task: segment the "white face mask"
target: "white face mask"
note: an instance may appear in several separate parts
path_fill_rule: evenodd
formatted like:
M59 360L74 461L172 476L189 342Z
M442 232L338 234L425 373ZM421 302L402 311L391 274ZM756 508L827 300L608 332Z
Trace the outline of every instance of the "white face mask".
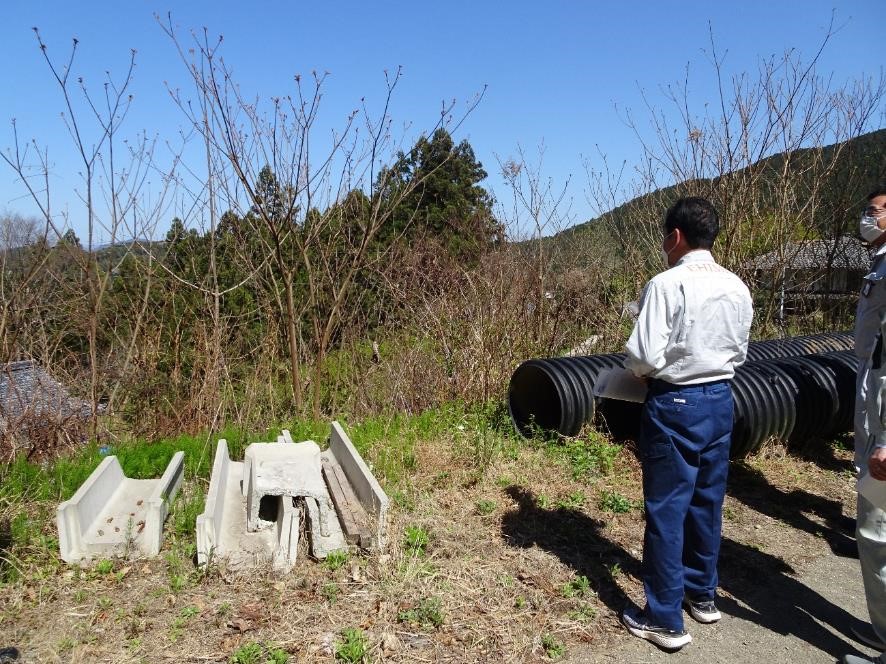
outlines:
M878 227L878 218L868 215L862 215L859 226L859 233L862 238L869 243L872 243L879 239L884 232L884 230Z

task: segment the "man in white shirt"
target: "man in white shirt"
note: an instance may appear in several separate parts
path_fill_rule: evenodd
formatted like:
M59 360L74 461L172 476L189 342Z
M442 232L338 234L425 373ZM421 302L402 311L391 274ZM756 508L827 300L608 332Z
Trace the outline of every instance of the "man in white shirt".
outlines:
M753 311L750 293L741 279L716 263L710 252L719 231L719 217L713 205L703 198L679 199L666 213L662 249L670 269L656 275L643 290L638 318L626 347L626 367L647 380L649 391L643 410L638 446L641 458L646 519L643 560L644 587L647 601L644 610L628 607L621 619L631 633L668 649L679 649L692 640L683 625L682 603L699 623L713 623L721 618L715 605L722 508L725 492L733 417L733 404L730 383L736 368L745 361Z
M886 372L884 368L883 336L886 331L886 187L870 193L859 227L860 233L875 249L871 271L864 279L856 314L855 335L855 351L860 361L856 387L855 424L855 464L863 475L866 471L875 481L886 481L886 422L884 418L886 398ZM862 575L871 624L855 631L861 641L882 652L874 661L886 664L886 559L886 509L858 494L857 503L856 538ZM872 661L852 654L844 656L845 664L860 664Z

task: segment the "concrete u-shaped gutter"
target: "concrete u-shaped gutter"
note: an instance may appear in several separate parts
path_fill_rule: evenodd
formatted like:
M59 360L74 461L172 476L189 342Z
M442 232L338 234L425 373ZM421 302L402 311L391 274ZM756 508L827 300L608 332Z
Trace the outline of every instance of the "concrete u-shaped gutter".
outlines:
M103 557L140 553L145 556L154 556L159 553L163 538L163 525L170 507L182 483L184 464L184 453L180 451L173 456L160 480L141 480L126 477L116 456L107 456L72 497L57 507L57 524L61 557L64 561L71 563Z

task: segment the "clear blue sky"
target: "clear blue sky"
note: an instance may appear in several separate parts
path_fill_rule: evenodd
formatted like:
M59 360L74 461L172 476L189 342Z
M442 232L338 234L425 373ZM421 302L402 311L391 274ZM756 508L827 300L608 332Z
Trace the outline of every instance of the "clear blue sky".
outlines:
M137 49L133 107L123 132L173 137L186 122L169 98L164 83L187 87L186 73L170 41L152 18L171 10L174 23L185 31L204 27L224 37L224 55L244 89L264 97L290 93L294 73L329 72L321 113L325 126L338 126L364 95L371 106L380 104L384 89L383 71L403 66L403 78L394 99L393 116L412 139L435 122L442 100L456 99L464 103L487 85L484 100L459 129L456 139L468 138L490 176L484 184L500 198L508 198L495 158L514 155L519 144L532 155L542 141L546 147L544 173L559 184L572 177L570 193L575 221L583 221L592 211L585 199L583 157L596 164L598 147L612 162L634 164L641 154L637 139L620 119L614 105L642 112L641 89L657 100L659 87L682 79L689 64L694 100L714 102L714 81L705 50L709 48L709 22L719 49L726 52L725 73L755 72L760 59L794 47L807 59L816 52L834 12L837 32L821 57L819 72L833 73L835 82L879 73L886 58L886 46L880 26L886 16L883 0L786 0L622 2L570 1L450 2L268 2L116 0L63 1L5 0L0 43L0 149L13 146L10 118L16 118L20 135L50 149L54 211L67 211L76 233L84 235L82 205L75 200L79 166L60 116L62 100L37 47L31 28L37 26L55 58L62 59L75 35L81 43L73 72L97 90L107 69L117 78L124 72L130 48ZM34 214L34 209L9 167L0 163L0 211ZM871 129L883 126L882 112Z

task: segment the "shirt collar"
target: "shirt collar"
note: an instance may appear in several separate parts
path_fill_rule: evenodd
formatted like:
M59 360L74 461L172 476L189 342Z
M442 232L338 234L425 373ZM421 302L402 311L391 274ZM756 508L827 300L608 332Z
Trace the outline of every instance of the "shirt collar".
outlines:
M710 262L716 262L709 250L703 249L696 249L690 251L678 260L675 266L681 265L687 263Z

